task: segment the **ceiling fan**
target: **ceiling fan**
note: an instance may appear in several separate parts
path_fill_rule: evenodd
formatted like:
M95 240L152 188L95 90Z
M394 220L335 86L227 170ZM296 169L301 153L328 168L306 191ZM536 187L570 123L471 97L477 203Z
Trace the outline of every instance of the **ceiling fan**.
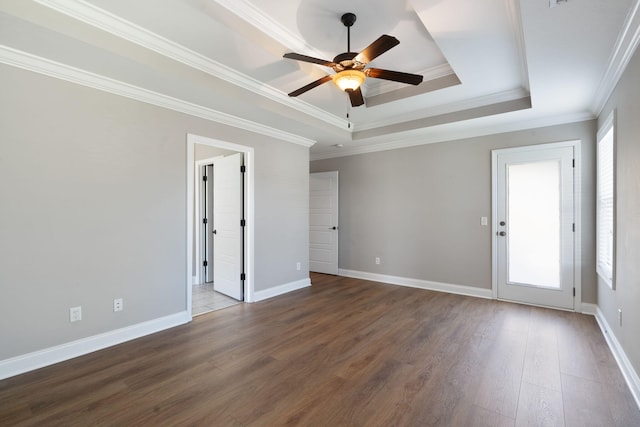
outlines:
M296 53L287 53L282 57L290 59L317 64L332 68L336 74L325 76L288 94L292 98L331 80L342 90L348 93L352 107L356 107L364 104L364 99L362 94L361 87L367 77L389 80L408 84L417 85L422 82L423 76L415 74L365 67L369 62L399 44L399 40L392 36L382 35L360 53L350 52L350 29L356 21L356 15L352 13L346 13L341 16L341 21L347 28L347 51L338 55L331 61L316 58Z

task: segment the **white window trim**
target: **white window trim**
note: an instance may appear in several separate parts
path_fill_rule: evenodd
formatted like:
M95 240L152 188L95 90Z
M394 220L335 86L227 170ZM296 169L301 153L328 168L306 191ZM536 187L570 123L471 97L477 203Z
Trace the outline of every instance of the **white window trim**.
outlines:
M614 109L609 115L597 132L596 149L597 166L596 169L596 271L599 276L611 289L615 289L616 232L616 142L617 138L616 121L616 112ZM613 228L611 262L610 266L601 262L600 251L601 244L600 229L600 204L601 200L599 180L600 182L600 156L599 154L601 143L610 130L612 133L612 149L613 153L612 166L612 175L613 187L612 204Z

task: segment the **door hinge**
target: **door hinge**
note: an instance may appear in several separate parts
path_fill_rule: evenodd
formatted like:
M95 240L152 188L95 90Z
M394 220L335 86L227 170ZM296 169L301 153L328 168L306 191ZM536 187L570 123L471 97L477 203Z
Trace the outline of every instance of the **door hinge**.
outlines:
M208 181L208 175L207 177L206 175L202 177L203 179L203 181Z
M575 298L576 294L576 290L574 286L573 291L573 295Z
M246 277L245 273L241 273L240 278L240 280L244 281L245 279L246 281Z
M572 226L572 231L575 232L575 223L573 223Z
M245 219L241 219L240 221L240 225L241 227L245 227L246 225L246 221Z
M575 159L572 159L572 167L575 168Z
M240 171L241 173L245 173L246 171L246 167L243 165L240 166Z
M202 222L204 223L202 224L207 224L208 223L208 219L207 218L203 218Z
M208 261L206 260L203 261L203 266L206 267L208 266Z

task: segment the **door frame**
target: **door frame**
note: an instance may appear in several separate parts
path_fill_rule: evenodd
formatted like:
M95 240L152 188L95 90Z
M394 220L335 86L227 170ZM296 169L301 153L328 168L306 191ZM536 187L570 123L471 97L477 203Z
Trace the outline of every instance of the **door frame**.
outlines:
M254 157L254 148L194 134L187 134L186 176L187 186L186 209L186 278L185 282L186 286L187 313L190 319L192 318L192 286L193 276L192 272L194 255L193 246L195 183L194 184L195 165L194 154L195 144L205 145L243 153L245 169L244 190L244 208L246 223L243 246L244 250L244 272L246 276L244 283L244 302L254 302L255 270L255 230L254 197L255 190L254 179L255 174Z
M565 147L572 147L574 151L574 209L575 230L574 234L574 284L575 288L574 307L574 312L582 312L581 259L581 232L582 228L581 219L581 198L582 175L581 140L566 141L492 150L492 161L491 165L492 175L491 189L492 195L492 227L491 231L492 257L492 296L494 300L498 300L498 256L497 251L499 227L497 214L498 210L498 155L502 153L511 153L542 150Z

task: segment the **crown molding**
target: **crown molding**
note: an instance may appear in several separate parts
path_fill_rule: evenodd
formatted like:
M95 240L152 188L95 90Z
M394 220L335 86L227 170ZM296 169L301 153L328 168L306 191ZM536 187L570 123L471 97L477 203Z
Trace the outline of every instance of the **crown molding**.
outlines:
M635 0L628 13L621 31L617 39L613 50L609 59L607 69L597 89L591 108L592 112L597 116L601 113L604 107L637 48L640 41L640 0Z
M88 87L190 115L281 140L306 147L310 147L315 144L313 140L296 135L212 109L136 86L51 60L27 53L4 45L0 45L0 62L9 65Z
M518 88L510 90L456 102L450 103L434 107L428 108L428 114L420 114L415 117L422 119L465 110L516 100L529 96L528 91L522 88ZM367 123L357 126L354 132L364 131L394 125L400 123L397 116L388 119Z
M349 148L337 148L316 152L311 152L310 161L319 160L384 151L430 144L453 141L471 138L545 127L580 122L594 119L595 117L590 111L581 113L574 113L558 116L550 116L537 119L481 126L475 126L467 122L460 122L419 129L406 133L404 138L395 141L376 144L365 140L366 145Z
M135 24L83 0L33 0L44 6L131 42L235 85L281 104L309 115L341 129L345 128L347 121L301 100L288 97L285 93L231 68Z
M278 23L278 22L270 18L266 13L245 0L212 0L215 2L262 32L284 46L295 51L303 51L307 55L319 57L324 56L324 53L309 45L305 40Z

